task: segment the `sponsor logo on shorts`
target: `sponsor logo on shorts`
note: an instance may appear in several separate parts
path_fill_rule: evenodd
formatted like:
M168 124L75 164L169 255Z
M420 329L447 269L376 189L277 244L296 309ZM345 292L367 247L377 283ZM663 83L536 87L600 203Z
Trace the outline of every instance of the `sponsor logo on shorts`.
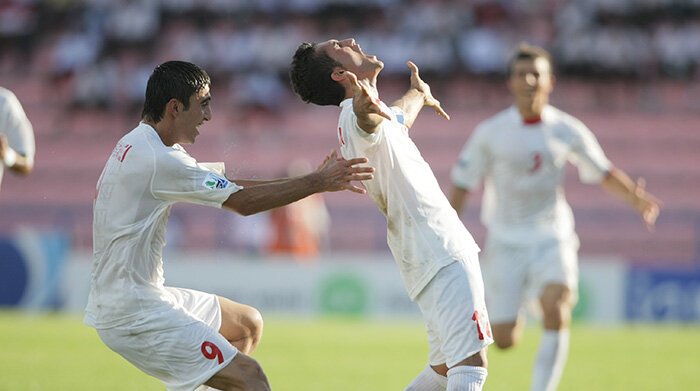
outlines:
M214 190L215 189L224 189L228 187L231 183L227 179L217 175L213 173L208 173L202 184L206 188Z

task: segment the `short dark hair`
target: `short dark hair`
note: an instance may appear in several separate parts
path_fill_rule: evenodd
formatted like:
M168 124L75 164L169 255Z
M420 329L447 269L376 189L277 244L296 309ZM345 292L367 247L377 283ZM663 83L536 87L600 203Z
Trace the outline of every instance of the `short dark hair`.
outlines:
M185 110L189 109L189 101L190 97L211 83L210 77L205 71L194 64L182 61L168 61L157 66L149 77L146 89L144 105L142 113L142 118L147 118L153 121L158 122L162 119L165 107L168 101L174 98L184 104Z
M339 105L345 97L345 90L342 85L331 78L334 67L342 67L342 64L332 59L325 53L320 53L316 52L317 43L311 43L305 42L298 47L293 57L289 73L291 85L294 92L301 97L302 101L309 102L319 105Z
M529 43L521 43L516 50L508 64L507 71L507 76L510 77L514 65L517 61L524 60L534 60L538 58L543 58L547 60L550 66L550 71L553 75L554 71L554 66L551 54L548 51L541 47L528 44Z

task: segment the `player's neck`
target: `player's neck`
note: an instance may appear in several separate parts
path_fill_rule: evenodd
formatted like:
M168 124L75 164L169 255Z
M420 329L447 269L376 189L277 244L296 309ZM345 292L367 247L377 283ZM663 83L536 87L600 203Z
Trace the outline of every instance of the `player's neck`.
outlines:
M379 92L377 88L377 74L373 77L365 78L360 81L360 83L367 88L369 93L375 96L379 97ZM354 97L354 93L353 89L346 85L345 94L345 99L352 98Z
M528 124L532 123L536 123L540 121L546 103L531 102L528 104L518 104L517 107L520 115L523 120L523 122Z
M145 118L141 120L142 122L152 127L156 132L164 145L169 146L175 145L176 141L172 140L171 132L167 131L167 127L163 126L163 121L155 122L149 119Z

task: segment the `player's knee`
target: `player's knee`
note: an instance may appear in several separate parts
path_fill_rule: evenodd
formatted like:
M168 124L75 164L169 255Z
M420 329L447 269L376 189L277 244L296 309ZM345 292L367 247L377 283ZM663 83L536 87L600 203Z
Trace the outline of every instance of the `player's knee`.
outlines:
M543 305L542 309L543 313L543 319L544 327L548 329L558 329L566 327L570 322L572 307L570 303L566 300L559 300L551 302L547 305Z
M502 338L498 339L494 338L494 343L498 349L508 349L512 347L516 344L514 340L511 338Z
M256 344L259 341L262 335L264 324L263 318L261 314L256 308L250 307L245 316L246 317L245 322L246 327L249 329L251 338L253 338Z
M256 348L262 337L264 324L261 313L256 309L252 307L248 307L241 315L240 323L243 328L243 335L233 343L241 351L247 354L252 353Z
M492 331L495 344L497 348L502 349L508 349L518 344L519 340L516 330L506 329L508 330L500 330L495 327Z

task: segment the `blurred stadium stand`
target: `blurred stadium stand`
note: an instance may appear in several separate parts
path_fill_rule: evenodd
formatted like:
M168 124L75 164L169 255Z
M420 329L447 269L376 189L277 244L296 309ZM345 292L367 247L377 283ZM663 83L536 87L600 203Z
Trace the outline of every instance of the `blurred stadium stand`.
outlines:
M376 53L387 62L380 87L386 101L397 97L409 82L404 60L413 59L453 119L447 123L426 110L414 126L413 137L447 192L450 168L475 124L511 103L502 77L507 55L520 40L542 45L553 52L560 76L552 103L580 118L594 131L610 159L633 176L645 176L649 190L665 203L655 233L647 233L636 213L597 187L579 184L572 170L566 192L576 215L584 255L616 254L638 263L663 261L687 263L700 258L700 78L700 1L627 0L589 1L404 1L392 0L336 1L304 0L268 1L40 1L0 1L0 85L15 90L35 127L37 147L36 170L25 180L6 174L0 195L0 233L10 233L22 226L68 231L77 249L91 249L92 200L101 168L118 138L137 125L146 78L155 65L169 59L191 60L207 69L213 77L214 117L188 151L199 160L224 160L230 177L276 177L294 159L302 156L318 163L335 145L336 111L302 104L289 90L285 72L292 54L299 42L354 36L368 53ZM332 251L386 252L384 219L366 197L348 193L326 194L332 221L330 236ZM180 222L183 235L176 243L180 249L236 249L230 217L209 208L179 205L172 211ZM484 234L477 217L478 202L473 202L463 219L481 242Z

